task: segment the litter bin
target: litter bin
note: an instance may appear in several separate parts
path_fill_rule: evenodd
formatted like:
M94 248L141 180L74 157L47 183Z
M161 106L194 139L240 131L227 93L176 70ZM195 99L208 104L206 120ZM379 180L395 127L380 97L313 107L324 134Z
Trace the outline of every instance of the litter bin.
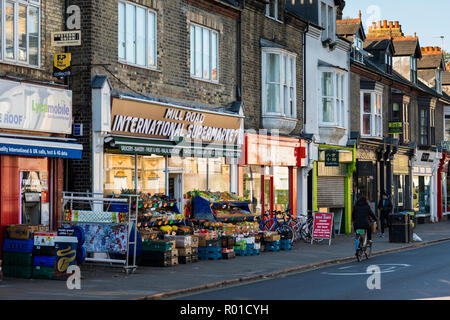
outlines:
M390 216L389 239L390 242L403 243L409 243L412 239L412 233L410 237L409 233L412 231L410 224L410 216L408 212L399 212L391 215Z

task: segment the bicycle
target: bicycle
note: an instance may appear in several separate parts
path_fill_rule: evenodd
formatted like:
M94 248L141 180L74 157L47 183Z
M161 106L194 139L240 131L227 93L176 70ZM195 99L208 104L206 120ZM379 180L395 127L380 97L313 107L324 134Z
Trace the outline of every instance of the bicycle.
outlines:
M372 250L372 242L367 240L367 230L363 229L356 229L355 250L356 250L355 254L358 261L359 263L362 259L364 253L365 256L367 260L371 256Z
M279 211L273 210L273 218L269 219L264 219L264 217L268 217L271 211L266 211L264 215L262 220L259 221L260 230L264 231L277 232L288 236L291 244L292 244L294 236L294 231L286 220L286 213ZM280 214L283 218L277 218Z

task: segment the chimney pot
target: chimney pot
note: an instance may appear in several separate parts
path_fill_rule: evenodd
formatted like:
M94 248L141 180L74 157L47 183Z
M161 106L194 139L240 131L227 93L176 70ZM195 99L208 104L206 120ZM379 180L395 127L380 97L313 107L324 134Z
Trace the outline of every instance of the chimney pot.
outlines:
M381 29L382 23L381 19L379 22L378 20L378 25L377 25L379 29Z
M383 28L387 28L387 20L383 20Z
M395 28L399 28L399 21L395 21Z
M389 21L389 28L393 28L393 21Z

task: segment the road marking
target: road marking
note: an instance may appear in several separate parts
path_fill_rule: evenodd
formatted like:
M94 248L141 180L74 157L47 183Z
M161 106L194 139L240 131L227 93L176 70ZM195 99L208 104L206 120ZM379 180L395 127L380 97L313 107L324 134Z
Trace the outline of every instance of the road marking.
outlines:
M377 264L380 268L381 269L380 273L389 273L394 272L407 267L408 267L412 266L408 264ZM322 272L322 274L331 275L346 276L350 276L367 275L367 273L365 269L365 267L361 266L357 265L359 266L350 266L346 267L345 266L346 270L353 268L364 268L364 271L358 272ZM342 267L338 269L342 270Z

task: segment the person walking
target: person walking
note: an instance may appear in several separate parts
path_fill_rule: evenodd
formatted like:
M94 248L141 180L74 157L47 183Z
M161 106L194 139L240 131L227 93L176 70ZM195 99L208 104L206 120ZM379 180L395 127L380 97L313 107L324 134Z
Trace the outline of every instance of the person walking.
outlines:
M385 227L389 227L389 218L393 208L392 202L389 196L386 192L382 192L382 197L380 200L378 205L378 209L380 214L380 231L381 231L379 235L380 237L384 237L384 229Z
M354 230L361 229L365 229L367 233L367 239L372 242L372 230L370 226L370 220L376 221L377 218L370 207L367 199L363 196L358 199L353 209L352 215Z

